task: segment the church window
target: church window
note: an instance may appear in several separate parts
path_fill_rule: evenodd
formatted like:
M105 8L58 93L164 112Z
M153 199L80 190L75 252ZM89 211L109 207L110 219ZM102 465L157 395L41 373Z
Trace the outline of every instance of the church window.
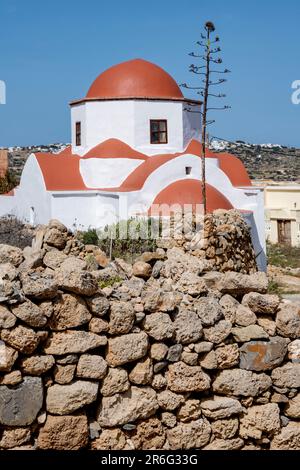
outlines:
M167 120L150 120L150 126L151 144L167 144L168 142Z
M76 122L76 146L81 146L81 122Z

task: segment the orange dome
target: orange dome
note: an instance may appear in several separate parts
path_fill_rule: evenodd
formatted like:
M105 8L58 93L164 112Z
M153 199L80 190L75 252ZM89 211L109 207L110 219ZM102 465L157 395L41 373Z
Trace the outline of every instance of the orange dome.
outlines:
M143 98L176 99L184 99L183 95L179 87L173 78L165 71L160 67L147 61L140 59L136 59L113 66L98 76L91 86L86 97L90 99L127 98Z

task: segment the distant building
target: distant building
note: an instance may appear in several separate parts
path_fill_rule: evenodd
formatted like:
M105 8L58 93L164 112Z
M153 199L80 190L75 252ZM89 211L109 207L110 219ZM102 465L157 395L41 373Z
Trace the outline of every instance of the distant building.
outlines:
M300 247L300 184L292 183L279 183L277 184L264 182L265 202L265 213L266 235L266 239L272 243L276 244L277 243L291 246Z
M101 228L108 224L137 215L165 214L158 207L176 204L182 206L188 204L193 207L202 203L201 184L201 171L200 116L201 102L185 98L174 79L160 67L141 59L137 59L114 66L98 76L85 97L71 103L71 125L72 145L59 153L33 153L26 162L19 186L11 196L0 197L0 215L11 213L34 224L45 223L52 218L58 219L71 229ZM265 248L263 194L261 188L254 187L242 162L233 155L208 151L206 164L207 206L209 212L219 209L227 210L235 208L241 211L251 227L255 248L258 255L263 253Z

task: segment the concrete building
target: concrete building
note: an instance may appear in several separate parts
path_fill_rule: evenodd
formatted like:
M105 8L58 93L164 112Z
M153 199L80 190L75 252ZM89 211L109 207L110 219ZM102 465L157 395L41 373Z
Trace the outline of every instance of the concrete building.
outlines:
M185 98L174 79L160 67L143 60L137 59L114 66L98 76L84 98L71 102L71 125L72 145L58 154L32 154L27 161L22 174L20 185L11 195L0 197L0 215L10 213L33 224L45 223L52 218L58 219L71 229L101 228L107 224L133 216L162 213L161 206L188 204L193 205L202 203L201 186L201 167L200 116L201 102ZM208 152L206 162L207 188L207 211L235 208L241 210L251 226L253 238L257 253L263 253L265 247L263 193L261 189L252 185L244 165L239 159L229 154Z

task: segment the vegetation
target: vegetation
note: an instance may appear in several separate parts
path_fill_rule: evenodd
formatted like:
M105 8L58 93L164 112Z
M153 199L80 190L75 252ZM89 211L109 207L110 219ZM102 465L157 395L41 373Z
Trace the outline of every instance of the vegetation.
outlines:
M16 187L18 183L16 178L13 172L9 171L6 175L5 177L0 178L0 194L5 194L9 192L14 188Z
M102 280L100 280L98 284L101 289L103 289L107 287L111 287L118 283L122 281L122 279L120 277L116 276L117 277L112 277L108 279Z
M300 268L300 247L294 247L267 243L267 250L268 264L283 268Z

